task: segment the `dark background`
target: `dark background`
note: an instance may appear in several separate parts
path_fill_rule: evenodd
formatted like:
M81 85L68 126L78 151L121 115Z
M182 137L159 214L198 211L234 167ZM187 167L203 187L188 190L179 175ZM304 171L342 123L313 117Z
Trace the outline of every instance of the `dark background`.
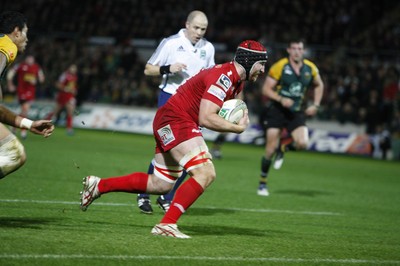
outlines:
M42 66L47 78L46 83L38 89L38 98L51 99L54 95L54 83L62 71L71 63L79 64L80 84L79 103L94 102L152 107L156 107L159 78L148 78L143 75L144 66L149 56L161 39L177 32L183 27L188 13L195 9L205 11L210 22L206 36L216 47L216 62L230 61L237 44L246 39L257 39L267 46L269 53L267 68L276 60L285 55L286 42L293 36L302 36L307 42L307 57L318 66L325 85L324 97L318 119L323 120L364 125L368 134L379 134L386 129L394 138L400 135L399 87L400 53L400 5L398 1L380 0L347 1L287 0L220 1L204 0L194 1L178 0L156 1L122 0L96 0L67 1L45 0L1 1L0 10L18 10L28 16L29 42L26 54L33 54ZM246 85L246 100L253 113L260 113L266 101L261 94L262 77L258 83ZM20 55L17 61L24 58Z

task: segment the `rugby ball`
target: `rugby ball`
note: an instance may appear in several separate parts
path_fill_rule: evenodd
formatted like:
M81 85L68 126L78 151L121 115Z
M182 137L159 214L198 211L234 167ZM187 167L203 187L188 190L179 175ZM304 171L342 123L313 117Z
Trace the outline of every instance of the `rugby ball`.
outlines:
M224 102L219 112L218 111L218 115L226 120L235 124L238 124L239 120L243 117L244 113L247 108L247 106L245 102L239 99L232 99Z

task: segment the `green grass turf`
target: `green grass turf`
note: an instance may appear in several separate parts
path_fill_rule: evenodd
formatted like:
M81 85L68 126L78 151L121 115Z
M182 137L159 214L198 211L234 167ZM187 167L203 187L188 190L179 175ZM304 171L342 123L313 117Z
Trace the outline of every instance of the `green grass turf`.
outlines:
M150 232L152 226L160 221L163 212L154 205L154 215L140 214L136 205L136 195L125 193L112 193L101 196L86 212L79 211L79 194L82 178L90 174L106 177L121 175L136 171L146 171L153 154L153 137L112 132L77 130L75 137L66 136L63 128L58 128L51 138L45 139L31 134L24 142L29 159L22 168L0 181L0 265L354 265L400 265L400 166L399 162L381 161L363 158L306 152L292 152L287 154L282 169L278 171L271 169L270 178L270 197L256 196L261 157L264 151L263 147L227 143L223 148L224 159L215 161L217 179L194 205L182 217L179 222L180 229L193 238L186 240L152 236ZM157 196L152 196L153 203Z

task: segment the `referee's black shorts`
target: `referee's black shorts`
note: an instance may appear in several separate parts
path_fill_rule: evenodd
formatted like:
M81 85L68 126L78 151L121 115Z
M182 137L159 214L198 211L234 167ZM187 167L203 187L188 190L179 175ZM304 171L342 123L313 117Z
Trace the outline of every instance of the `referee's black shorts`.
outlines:
M280 104L275 102L266 107L265 109L260 122L262 123L264 130L271 128L281 128L279 129L286 128L290 132L301 126L306 126L306 119L305 115L303 111L294 112L284 107Z

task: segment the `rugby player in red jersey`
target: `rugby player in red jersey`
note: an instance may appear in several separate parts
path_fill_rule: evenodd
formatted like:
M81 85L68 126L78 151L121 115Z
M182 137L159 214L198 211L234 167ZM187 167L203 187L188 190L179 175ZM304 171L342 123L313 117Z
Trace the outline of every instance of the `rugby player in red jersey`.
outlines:
M56 100L56 104L55 108L52 113L49 114L48 118L51 118L53 116L58 116L61 111L65 108L66 110L66 129L68 135L73 135L73 116L75 111L76 105L76 96L78 89L78 69L76 64L71 64L60 76L56 85L58 90Z
M267 51L263 45L256 41L248 40L241 43L238 47L233 61L217 65L212 68L202 70L197 74L187 80L167 102L157 112L153 124L153 132L156 141L154 174L136 172L123 176L102 179L96 176L86 176L83 181L83 190L81 194L81 210L86 211L90 204L103 194L111 192L119 192L163 194L169 191L184 169L190 175L189 179L178 188L170 207L159 224L155 225L151 231L153 235L169 236L179 238L191 238L178 230L177 221L181 216L201 195L204 191L216 178L216 174L208 148L199 127L203 127L220 132L242 133L250 123L247 111L237 125L220 118L218 113L224 101L234 98L242 91L245 80L256 81L259 75L263 73L267 59Z
M16 65L11 69L9 70L7 75L8 87L10 91L17 91L18 102L21 106L20 116L27 117L32 103L36 97L36 88L39 83L44 83L45 80L45 76L39 64L36 63L34 56L28 55L22 63ZM27 129L21 129L21 136L24 140L27 136ZM15 75L17 76L17 87L13 84L13 80Z

